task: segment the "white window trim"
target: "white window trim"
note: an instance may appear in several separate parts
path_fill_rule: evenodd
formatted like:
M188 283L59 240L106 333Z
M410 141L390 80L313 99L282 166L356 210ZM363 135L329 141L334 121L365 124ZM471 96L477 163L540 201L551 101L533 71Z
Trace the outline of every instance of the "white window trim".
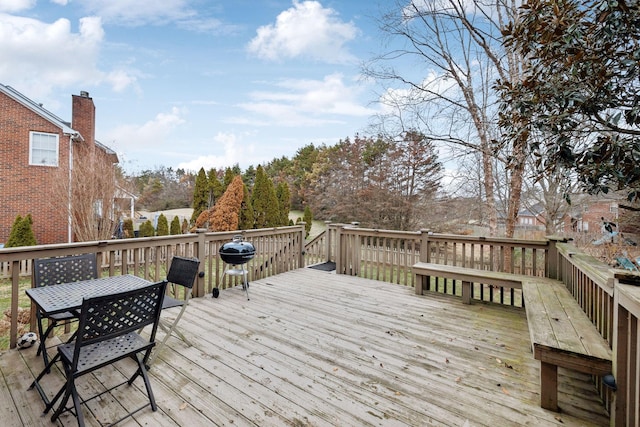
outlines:
M59 167L59 156L60 142L58 134L45 132L30 131L29 144L29 165L37 166L54 167ZM46 164L35 162L33 160L33 135L44 135L51 136L55 137L56 146L55 151L56 151L55 156L55 164Z

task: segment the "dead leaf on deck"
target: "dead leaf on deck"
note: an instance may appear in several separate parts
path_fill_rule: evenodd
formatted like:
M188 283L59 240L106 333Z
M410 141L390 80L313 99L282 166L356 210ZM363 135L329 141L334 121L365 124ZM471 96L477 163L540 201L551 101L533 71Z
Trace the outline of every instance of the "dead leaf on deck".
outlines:
M338 367L334 367L333 370L334 372L338 371L339 368Z
M511 395L510 394L507 389L503 387L502 390L503 393L507 395Z
M460 383L461 379L461 377L457 377L455 380L456 383Z
M495 359L498 364L502 364L502 361L498 358Z
M555 416L555 418L558 422L563 423L564 423L561 417L559 416Z
M188 406L188 403L186 402L184 402L180 405L179 410L183 410L187 408L186 407Z
M504 364L505 367L509 369L513 369L513 366L508 364L506 361Z
M446 364L450 363L449 359L447 358L445 358L445 363L448 363Z

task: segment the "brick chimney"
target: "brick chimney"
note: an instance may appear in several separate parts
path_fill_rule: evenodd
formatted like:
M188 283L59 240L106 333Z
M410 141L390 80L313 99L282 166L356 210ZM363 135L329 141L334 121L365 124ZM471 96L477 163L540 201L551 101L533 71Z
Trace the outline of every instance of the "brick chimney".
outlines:
M79 95L72 95L72 122L71 127L80 133L88 147L93 147L95 142L95 106L92 99L87 91L81 91Z

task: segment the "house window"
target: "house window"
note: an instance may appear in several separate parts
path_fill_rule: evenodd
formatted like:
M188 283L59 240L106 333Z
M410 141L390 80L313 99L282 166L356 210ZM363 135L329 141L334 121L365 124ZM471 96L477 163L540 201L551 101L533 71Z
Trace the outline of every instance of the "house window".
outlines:
M58 166L59 135L55 134L36 132L30 132L30 155L29 164L33 165L54 166Z

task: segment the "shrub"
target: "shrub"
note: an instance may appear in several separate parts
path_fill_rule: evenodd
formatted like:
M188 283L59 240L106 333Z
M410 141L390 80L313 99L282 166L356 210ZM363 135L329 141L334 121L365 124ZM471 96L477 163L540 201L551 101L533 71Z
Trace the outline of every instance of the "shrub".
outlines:
M134 221L130 218L124 220L123 225L123 229L124 237L127 238L131 238L135 237L133 222Z
M161 213L158 218L157 227L157 231L156 235L159 236L164 236L169 235L169 228L168 221L165 215Z
M140 225L139 232L139 237L153 237L155 234L155 230L151 221L147 220L142 224Z
M25 217L18 216L13 223L8 240L5 245L6 247L33 246L37 244L32 228L33 221L31 215L29 214Z
M303 220L305 223L306 238L310 237L309 236L312 225L313 220L313 216L311 210L307 205L304 210L303 216Z
M171 235L175 235L182 234L179 217L178 216L174 216L173 220L171 221L170 228L170 233Z

